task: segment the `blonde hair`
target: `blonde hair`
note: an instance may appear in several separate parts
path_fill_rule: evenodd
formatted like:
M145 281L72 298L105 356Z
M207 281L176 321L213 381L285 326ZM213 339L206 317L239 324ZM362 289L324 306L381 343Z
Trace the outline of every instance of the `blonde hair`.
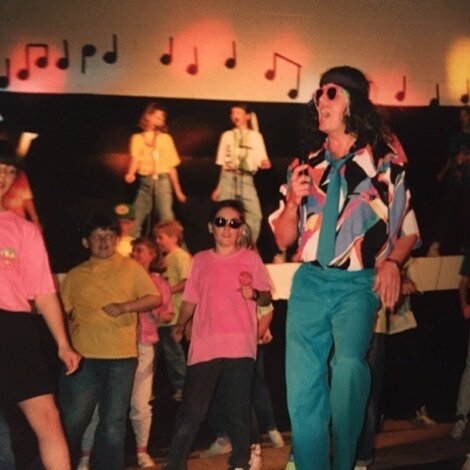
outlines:
M165 124L161 130L163 132L168 132L168 128L166 124L167 112L165 108L158 103L154 102L150 102L146 107L143 112L139 120L138 125L144 131L149 129L148 119L147 116L157 111L162 111L165 116Z
M183 233L184 229L180 222L173 220L167 221L162 221L157 224L154 229L154 233L160 230L168 236L172 237L176 237L179 245L181 246L183 239Z

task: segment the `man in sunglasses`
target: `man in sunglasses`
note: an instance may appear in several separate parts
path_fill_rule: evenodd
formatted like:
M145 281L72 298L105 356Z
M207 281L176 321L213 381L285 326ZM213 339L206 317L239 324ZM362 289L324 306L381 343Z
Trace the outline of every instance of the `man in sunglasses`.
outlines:
M405 181L404 167L383 136L383 125L377 110L369 99L369 82L360 70L347 66L331 68L321 76L320 87L314 94L310 140L320 143L301 161L296 160L289 168L288 183L281 190L282 198L279 209L270 219L279 249L284 250L299 238L299 253L302 264L294 276L288 307L286 342L286 372L289 409L293 433L294 460L297 470L324 470L330 468L330 443L329 426L331 421L334 469L349 470L354 465L356 446L361 430L370 384L370 374L365 360L379 303L392 310L400 293L400 268L420 237Z

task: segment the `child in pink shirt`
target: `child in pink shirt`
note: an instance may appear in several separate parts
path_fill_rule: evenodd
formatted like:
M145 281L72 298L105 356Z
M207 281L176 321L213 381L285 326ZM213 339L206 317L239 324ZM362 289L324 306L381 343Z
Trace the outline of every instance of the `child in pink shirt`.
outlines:
M226 390L227 432L232 443L233 451L229 461L231 468L248 469L250 454L250 438L249 433L251 384L257 345L257 326L256 305L268 305L271 300L269 277L260 257L254 251L238 247L237 243L244 221L244 208L239 200L226 200L218 203L209 226L209 231L214 235L215 249L202 251L194 256L184 291L179 320L174 332L176 336L182 335L186 324L193 316L192 337L189 352L188 366L181 404L165 470L183 470L193 440L205 415L217 382L222 381Z

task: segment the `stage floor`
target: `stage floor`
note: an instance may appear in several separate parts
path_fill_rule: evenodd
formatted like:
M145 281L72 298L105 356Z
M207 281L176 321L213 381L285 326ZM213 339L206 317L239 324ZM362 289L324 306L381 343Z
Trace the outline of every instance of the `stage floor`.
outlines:
M460 470L466 455L470 450L470 431L463 439L456 441L450 438L449 434L452 423L440 423L435 426L427 428L417 428L408 421L397 421L387 420L384 424L384 429L378 436L376 444L377 448L375 463L369 467L369 470L384 470L388 469L401 470L411 469L448 470ZM290 433L283 433L287 445L280 449L273 449L267 442L263 442L263 470L284 470L290 451ZM198 458L200 451L192 453L188 463L188 470L222 470L227 468L227 456L219 456L207 459ZM155 456L155 470L162 468L164 452L159 456ZM134 470L138 468L130 466L127 470Z

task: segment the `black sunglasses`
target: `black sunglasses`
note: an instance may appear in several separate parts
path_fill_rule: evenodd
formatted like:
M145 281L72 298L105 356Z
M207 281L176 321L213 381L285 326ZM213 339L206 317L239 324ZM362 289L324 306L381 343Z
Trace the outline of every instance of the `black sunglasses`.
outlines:
M337 86L332 85L325 89L321 88L317 89L314 95L314 101L317 106L318 104L320 99L323 95L325 92L328 99L328 100L333 101L337 96L339 89Z
M237 229L241 227L243 223L243 222L237 219L226 219L223 217L218 217L214 218L213 223L216 227L224 227L228 224L229 227L233 229Z

